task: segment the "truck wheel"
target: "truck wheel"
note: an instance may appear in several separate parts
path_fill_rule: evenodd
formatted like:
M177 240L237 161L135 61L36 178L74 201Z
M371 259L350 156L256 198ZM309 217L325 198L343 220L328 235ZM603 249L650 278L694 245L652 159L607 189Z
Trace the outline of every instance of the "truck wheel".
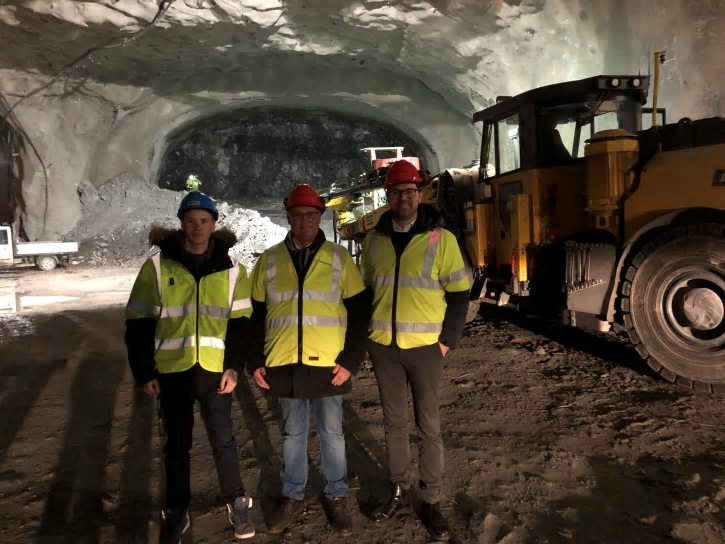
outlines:
M630 329L629 336L648 365L666 379L693 388L725 390L725 226L717 224L703 224L685 227L673 227L647 243L633 259L620 288L621 303L624 325Z
M55 256L48 255L44 255L36 257L36 264L37 268L43 271L50 271L56 268L58 262Z

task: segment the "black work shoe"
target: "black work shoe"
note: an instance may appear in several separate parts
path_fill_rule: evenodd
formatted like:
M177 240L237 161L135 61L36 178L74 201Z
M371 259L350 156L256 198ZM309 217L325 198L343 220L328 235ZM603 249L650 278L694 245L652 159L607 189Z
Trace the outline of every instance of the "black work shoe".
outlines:
M298 500L285 497L279 507L271 514L267 524L267 531L274 534L283 532L297 517L301 513L305 510L305 504L304 500Z
M428 530L433 540L446 540L450 538L450 527L447 521L443 515L437 503L431 503L423 502L421 510L421 519Z
M390 499L382 506L373 511L370 519L376 523L385 523L394 519L401 514L410 512L408 495L407 490L403 490L399 485L393 485Z
M234 528L235 537L238 539L246 539L255 536L255 528L248 518L248 511L252 506L253 502L251 498L247 497L237 497L233 504L227 503L228 515L229 520Z
M180 544L183 533L187 531L190 526L190 520L187 509L175 508L168 508L162 512L163 522L159 538L159 544Z
M325 499L324 504L332 529L342 536L346 536L352 534L353 530L353 526L352 519L348 510L346 497L335 497L331 499Z

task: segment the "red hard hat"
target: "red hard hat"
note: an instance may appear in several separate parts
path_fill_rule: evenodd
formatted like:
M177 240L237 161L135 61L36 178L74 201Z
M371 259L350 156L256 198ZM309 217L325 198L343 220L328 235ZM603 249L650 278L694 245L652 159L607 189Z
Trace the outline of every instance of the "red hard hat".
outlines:
M399 184L414 183L420 185L424 182L417 167L408 161L406 160L398 160L389 167L387 171L384 185L387 187L393 185Z
M291 191L287 198L284 199L285 209L289 210L291 208L301 206L308 206L317 208L321 211L325 211L325 206L324 202L317 192L308 184L300 184Z

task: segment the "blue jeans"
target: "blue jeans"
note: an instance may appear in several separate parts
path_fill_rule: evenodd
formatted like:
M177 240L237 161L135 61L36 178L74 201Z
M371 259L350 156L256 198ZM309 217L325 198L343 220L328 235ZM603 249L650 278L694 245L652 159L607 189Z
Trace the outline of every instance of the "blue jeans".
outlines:
M343 418L342 395L311 399L297 399L281 398L280 403L284 424L283 465L280 475L282 483L282 494L286 497L298 500L304 499L308 473L307 441L309 432L310 414L314 416L320 443L322 473L325 480L324 494L328 499L345 496L348 490L345 445L342 423Z

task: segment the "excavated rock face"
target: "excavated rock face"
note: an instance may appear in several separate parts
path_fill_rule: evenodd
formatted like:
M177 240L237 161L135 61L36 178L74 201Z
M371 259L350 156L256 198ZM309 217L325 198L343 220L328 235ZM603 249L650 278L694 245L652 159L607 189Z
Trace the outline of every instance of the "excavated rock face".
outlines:
M646 2L563 0L389 0L381 1L325 0L5 0L0 3L0 90L12 106L85 52L94 50L46 88L20 103L13 111L32 145L24 156L25 227L30 237L56 237L70 230L80 216L78 185L86 181L98 186L125 171L160 184L162 172L173 166L172 154L202 125L213 132L215 119L220 130L229 124L225 116L239 120L239 126L253 124L264 107L276 120L285 112L298 119L318 115L308 126L355 126L375 139L387 133L418 155L429 169L464 165L477 155L480 136L470 121L473 112L493 103L497 95L518 93L535 86L608 72L648 72L651 52L666 49L660 104L668 108L669 119L723 114L720 94L725 86L725 59L722 55L725 8L718 0L651 0ZM211 170L218 172L229 166L230 154L208 152ZM368 141L365 146L391 145L387 142ZM300 177L318 171L303 166ZM286 142L284 130L275 135Z
M426 151L403 132L392 130L391 126L332 112L267 108L261 107L248 111L245 116L228 115L213 117L194 126L190 134L182 134L169 143L168 152L159 172L158 181L159 186L177 191L185 189L188 172L197 175L202 181L201 190L220 198L246 200L250 198L287 195L301 179L319 188L329 186L331 181L353 179L370 168L370 161L359 151L373 142L380 146L403 146L414 156L425 155Z

